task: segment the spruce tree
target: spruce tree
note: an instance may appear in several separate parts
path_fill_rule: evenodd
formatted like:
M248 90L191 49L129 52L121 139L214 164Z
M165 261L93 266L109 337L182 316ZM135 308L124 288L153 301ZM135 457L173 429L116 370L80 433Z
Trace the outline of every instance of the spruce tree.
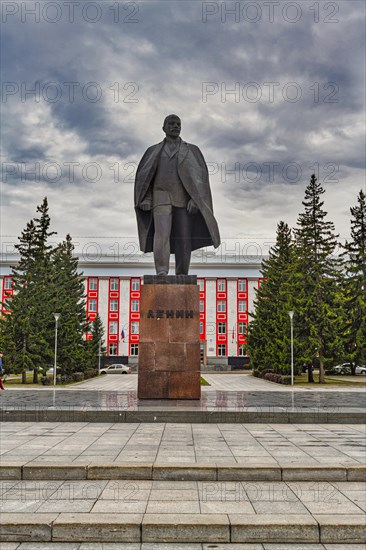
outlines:
M293 258L293 249L291 239L291 231L286 223L282 221L278 224L276 243L269 252L269 258L263 261L261 272L264 279L260 288L256 293L255 310L249 326L248 343L249 354L253 368L261 370L270 369L283 374L289 374L291 365L290 322L288 311L292 308L290 283Z
M338 283L339 273L339 263L335 255L338 236L334 234L334 224L326 219L327 213L323 209L324 202L320 199L325 191L317 180L313 174L305 192L305 198L303 202L304 212L299 215L295 235L295 251L296 259L292 282L295 315L294 322L301 334L299 342L299 351L301 360L306 363L312 365L316 359L319 364L319 383L324 383L324 367L331 364L335 359L340 351L342 326L341 321L341 290ZM309 368L309 381L313 381L311 368Z
M88 353L89 357L89 362L90 368L99 370L99 356L104 356L106 351L105 343L104 338L104 327L101 319L98 313L95 319L91 324L91 331L92 339L87 342Z
M49 325L50 311L50 300L51 260L52 246L48 244L48 238L55 233L49 231L50 223L47 199L46 197L42 204L36 208L40 214L40 218L35 218L28 223L19 240L19 244L15 245L20 255L20 260L17 266L12 268L12 273L14 288L14 294L7 307L9 314L2 326L2 339L8 342L7 353L8 362L17 372L22 371L22 381L25 382L26 370L33 370L34 374L33 382L37 383L39 369L50 364L53 356L53 349L50 345Z
M71 237L67 235L66 240L57 246L52 255L52 264L53 274L51 283L52 291L51 299L52 307L52 312L60 312L60 317L58 323L58 345L57 364L61 367L61 375L67 375L77 371L82 371L88 367L88 356L86 348L85 337L88 326L86 319L84 284L78 271L78 258L73 256L74 248ZM52 314L51 322L54 332L54 319Z
M356 365L363 365L366 361L366 202L365 193L361 190L357 198L358 202L357 206L351 208L351 240L343 245L344 251L343 256L344 274L343 285L345 301L345 313L344 317L345 327L345 353L348 360L351 364L352 374L355 374L355 369Z
M45 197L41 205L37 207L37 212L41 215L34 219L36 229L34 243L34 271L31 270L31 274L29 284L29 296L31 304L30 312L32 323L32 332L37 344L38 363L33 370L34 374L33 382L38 383L38 374L40 370L52 363L54 351L51 335L53 334L53 328L51 320L53 315L51 298L52 288L51 284L52 280L52 264L51 259L53 248L49 242L49 238L57 233L50 231L50 218L47 197Z

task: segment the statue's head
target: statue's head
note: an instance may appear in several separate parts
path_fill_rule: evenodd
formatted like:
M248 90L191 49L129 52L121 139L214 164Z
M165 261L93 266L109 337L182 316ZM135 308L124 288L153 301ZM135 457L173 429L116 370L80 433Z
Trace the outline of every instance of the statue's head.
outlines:
M163 130L167 136L172 137L170 138L175 138L179 137L181 129L181 122L180 118L176 115L172 114L167 116L164 120L163 126Z

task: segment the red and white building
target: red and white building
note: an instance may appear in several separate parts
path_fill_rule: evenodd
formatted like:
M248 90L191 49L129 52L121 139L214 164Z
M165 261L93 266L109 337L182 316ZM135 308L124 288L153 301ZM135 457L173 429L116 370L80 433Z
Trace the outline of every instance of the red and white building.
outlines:
M196 257L192 257L190 274L196 274L200 290L200 338L207 357L241 356L245 354L246 330L255 298L255 289L259 288L261 280L260 267L262 257L243 257L240 262L235 255L222 257L218 253L205 254L201 253ZM154 274L155 272L151 254L139 254L132 257L100 255L92 259L79 256L79 268L85 282L87 315L91 321L99 314L105 327L105 338L108 355L138 356L140 309L140 294L144 274ZM2 303L12 299L13 292L10 266L16 264L18 258L13 254L2 255L0 262L0 283ZM2 306L3 313L7 313L6 306ZM174 264L169 272L174 275Z

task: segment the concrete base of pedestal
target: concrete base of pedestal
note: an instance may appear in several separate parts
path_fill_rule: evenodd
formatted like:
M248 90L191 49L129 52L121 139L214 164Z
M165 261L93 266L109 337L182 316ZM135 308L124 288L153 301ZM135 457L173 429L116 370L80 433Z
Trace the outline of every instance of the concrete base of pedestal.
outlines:
M141 291L140 310L140 331L138 377L138 399L200 399L201 392L200 385L200 350L199 327L199 289L196 282L196 278L192 276L167 277L162 278L156 277L145 278Z

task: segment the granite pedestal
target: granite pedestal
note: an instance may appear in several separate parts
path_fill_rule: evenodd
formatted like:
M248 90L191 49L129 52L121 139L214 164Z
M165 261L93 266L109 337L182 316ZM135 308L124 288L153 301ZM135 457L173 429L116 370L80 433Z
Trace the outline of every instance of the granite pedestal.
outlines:
M138 375L138 399L200 399L201 393L200 385L199 288L197 284L196 276L145 276L141 291L140 310L140 333Z

